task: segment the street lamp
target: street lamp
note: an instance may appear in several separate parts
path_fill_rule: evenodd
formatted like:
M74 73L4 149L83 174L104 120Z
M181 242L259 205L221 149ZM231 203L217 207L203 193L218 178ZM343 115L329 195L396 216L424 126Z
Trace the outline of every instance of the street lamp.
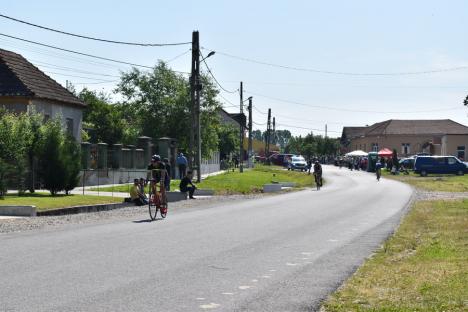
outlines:
M209 52L209 53L206 57L201 60L201 62L205 61L206 59L214 55L215 53L215 51L213 51Z

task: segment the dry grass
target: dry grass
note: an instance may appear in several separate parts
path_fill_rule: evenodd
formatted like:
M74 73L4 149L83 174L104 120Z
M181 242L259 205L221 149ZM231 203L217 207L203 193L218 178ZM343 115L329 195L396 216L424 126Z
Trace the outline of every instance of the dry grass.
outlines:
M399 175L391 175L384 170L383 175L388 178L395 179L409 184L422 189L430 191L449 192L468 192L468 175L461 176L451 175L430 175L426 177L422 177L413 173L406 175L401 174Z
M405 219L394 236L346 282L346 284L326 301L323 307L325 311L468 311L468 200L461 201L425 201L416 203L412 210Z

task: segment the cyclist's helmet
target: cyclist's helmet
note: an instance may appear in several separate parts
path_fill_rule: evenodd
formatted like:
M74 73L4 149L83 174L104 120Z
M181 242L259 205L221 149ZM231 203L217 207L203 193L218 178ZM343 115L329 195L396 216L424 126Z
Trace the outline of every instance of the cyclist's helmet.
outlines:
M152 156L151 160L155 162L157 161L161 161L161 157L160 156L155 154L155 155Z

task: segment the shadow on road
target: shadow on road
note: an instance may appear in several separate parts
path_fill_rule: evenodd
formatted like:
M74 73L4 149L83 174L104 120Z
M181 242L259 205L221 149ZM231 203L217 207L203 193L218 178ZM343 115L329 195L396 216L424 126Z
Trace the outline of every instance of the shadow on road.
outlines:
M131 221L134 223L149 223L153 222L153 220L149 219L145 219L143 220L139 220ZM154 220L154 221L163 220L160 218L156 218L156 220Z

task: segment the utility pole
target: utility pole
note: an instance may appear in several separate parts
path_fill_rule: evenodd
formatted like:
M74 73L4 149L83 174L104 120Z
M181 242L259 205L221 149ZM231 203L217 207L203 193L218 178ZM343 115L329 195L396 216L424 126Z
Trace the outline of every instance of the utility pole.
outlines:
M265 152L266 162L269 163L269 157L268 159L269 153L270 136L271 122L271 108L268 109L268 110L267 129L265 137L266 140L265 145Z
M275 121L275 117L273 117L273 129L272 134L273 132L272 139L273 137L272 142L275 146L276 142L276 132L275 127L276 129L275 123L276 125Z
M325 138L327 138L327 124L325 124Z
M248 100L249 100L249 104L248 108L249 114L248 134L248 167L251 168L253 167L252 158L253 154L252 147L252 124L253 120L252 115L252 97L249 97Z
M244 134L243 115L243 83L241 80L240 85L240 120L239 143L240 141L239 150L239 172L242 173L243 171L244 150L243 145Z
M189 149L189 167L197 170L197 182L201 182L201 139L200 116L200 93L201 89L200 76L200 62L199 39L199 32L195 30L192 34L192 57L191 70L190 87L191 99L191 117L192 125L190 134Z

